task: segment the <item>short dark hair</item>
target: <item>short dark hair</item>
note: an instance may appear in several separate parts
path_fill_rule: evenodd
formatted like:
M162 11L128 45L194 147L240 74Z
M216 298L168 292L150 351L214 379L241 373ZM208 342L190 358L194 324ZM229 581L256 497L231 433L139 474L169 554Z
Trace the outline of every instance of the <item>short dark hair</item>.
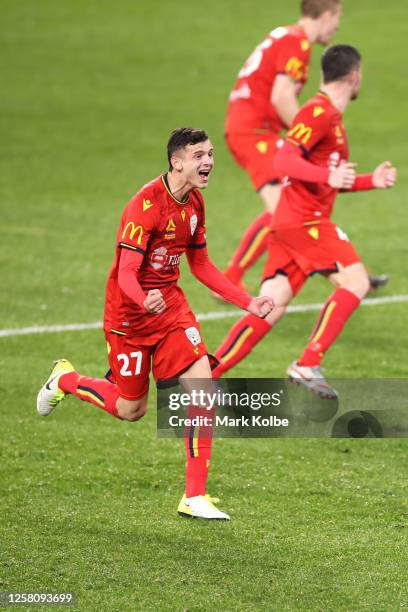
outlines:
M349 45L334 45L326 50L322 56L321 65L323 76L323 81L325 84L340 80L349 74L354 70L357 69L361 61L361 55L357 49Z
M208 134L203 130L191 128L176 128L171 134L167 146L167 153L170 171L172 170L171 159L172 155L178 150L185 147L190 144L196 144L208 140Z
M341 6L341 0L302 0L301 5L301 13L303 17L309 17L313 19L319 18L324 12L329 11L333 13Z

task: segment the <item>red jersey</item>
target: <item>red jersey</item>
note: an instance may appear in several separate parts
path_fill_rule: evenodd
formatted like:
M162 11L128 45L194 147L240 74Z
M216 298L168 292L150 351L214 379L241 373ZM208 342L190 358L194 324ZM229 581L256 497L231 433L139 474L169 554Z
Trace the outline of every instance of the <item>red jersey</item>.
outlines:
M273 84L277 74L287 74L298 83L298 95L306 82L308 77L311 46L302 28L297 25L279 27L272 31L268 36L252 53L239 73L237 81L230 95L225 128L225 133L240 132L256 129L268 129L278 132L282 129L287 129L270 100Z
M200 192L196 189L191 191L186 202L180 202L171 193L167 183L166 174L155 179L146 185L130 200L123 213L117 237L115 258L107 282L104 322L105 331L115 330L132 335L148 335L153 343L156 335L172 325L177 319L181 319L184 311L190 311L182 289L176 284L180 274L179 268L181 257L187 248L201 248L206 246L204 202ZM160 314L151 314L131 300L121 290L118 283L119 262L122 249L129 249L143 254L144 258L137 275L137 281L146 293L152 289L160 289L166 302L166 310Z
M319 167L332 171L344 161L349 161L349 151L347 138L341 114L326 94L319 92L301 108L294 120L286 138L287 142L300 147L303 154L309 162ZM272 228L295 227L310 222L323 222L330 217L338 190L331 187L325 183L312 183L287 177L283 183L280 199L272 221Z

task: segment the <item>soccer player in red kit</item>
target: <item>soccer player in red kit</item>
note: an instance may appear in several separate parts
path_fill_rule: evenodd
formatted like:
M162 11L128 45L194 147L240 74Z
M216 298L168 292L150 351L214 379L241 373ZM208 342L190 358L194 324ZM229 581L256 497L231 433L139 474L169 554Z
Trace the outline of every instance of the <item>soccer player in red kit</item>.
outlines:
M335 398L336 392L323 377L320 367L321 360L369 289L368 275L356 250L347 237L330 219L337 191L357 191L377 188L384 189L394 186L397 172L389 162L384 162L369 175L356 175L355 164L348 163L349 151L342 115L350 101L357 98L361 80L361 57L356 49L347 45L338 45L327 49L322 58L323 81L319 93L302 107L292 123L284 145L275 157L276 172L286 176L277 208L272 220L267 262L264 271L261 293L272 297L276 307L264 320L247 315L236 324L215 354L221 363L214 372L214 376L220 376L244 358L280 318L291 300L299 291L309 276L318 273L325 275L336 288L323 307L303 354L289 368L287 373L293 381L304 385L322 397Z
M274 303L269 297L253 298L230 282L209 259L206 246L204 201L199 191L208 187L209 175L213 167L213 147L205 131L182 127L173 132L167 146L169 171L147 184L130 200L123 213L117 237L115 257L107 283L104 319L104 328L113 380L91 378L77 373L67 360L58 360L37 398L37 411L45 417L69 394L91 403L122 420L137 421L146 413L148 402L149 375L151 368L155 379L179 378L188 390L190 379L211 379L211 371L206 347L201 338L199 324L178 284L180 259L185 251L192 273L209 288L220 293L227 300L259 317L269 313ZM187 456L185 493L179 505L179 515L212 519L229 519L228 515L218 510L205 490L211 451L211 430L197 438L197 430L192 427L185 439Z
M254 220L247 229L225 272L232 282L239 285L244 274L267 249L268 229L279 198L281 189L279 175L273 162L278 149L283 143L280 134L290 126L299 109L298 97L308 78L311 49L314 44L327 45L339 27L341 12L341 0L301 0L301 18L297 24L274 29L250 56L239 73L235 86L230 95L225 126L226 142L235 160L248 174L254 187L263 201L266 210ZM377 276L370 279L374 288L387 282L387 277Z
M279 146L282 142L280 133L288 128L299 110L298 97L308 78L310 57L313 44L327 45L338 29L341 15L341 0L302 0L301 5L301 18L297 24L274 29L249 57L240 71L235 85L230 95L225 125L226 142L235 160L248 174L254 187L265 204L265 211L252 222L246 231L226 270L226 275L237 285L245 273L266 250L268 231L280 194L280 179L274 167L274 159Z

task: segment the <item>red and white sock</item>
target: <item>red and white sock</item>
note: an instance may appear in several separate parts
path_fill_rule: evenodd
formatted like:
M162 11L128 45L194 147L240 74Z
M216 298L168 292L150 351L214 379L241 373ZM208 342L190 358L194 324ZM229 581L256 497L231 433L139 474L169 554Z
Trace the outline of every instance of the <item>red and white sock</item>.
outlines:
M239 282L244 274L259 258L266 250L267 246L267 242L272 215L268 212L264 212L255 219L249 226L242 237L239 245L237 249L234 253L226 271L227 276L235 283Z
M99 379L82 376L76 372L70 372L59 377L58 385L65 393L74 395L83 401L88 402L104 410L113 416L120 419L117 411L116 404L119 394L117 385L112 383L105 379Z
M186 486L185 491L186 497L192 497L200 495L205 495L212 448L212 437L213 429L211 424L206 426L198 427L191 426L188 430L184 439L186 451ZM206 416L212 421L214 417L214 410L204 410L206 409L190 406L188 413L188 418L192 418Z
M317 322L306 347L302 355L298 361L299 365L311 367L320 365L322 359L325 353L330 347L342 330L347 321L360 304L360 299L353 293L345 289L341 288L335 291L329 298L321 311Z
M228 335L221 345L215 350L215 356L220 363L213 371L213 378L218 378L245 358L259 342L271 329L271 325L264 320L252 314L247 314L238 321L231 329Z

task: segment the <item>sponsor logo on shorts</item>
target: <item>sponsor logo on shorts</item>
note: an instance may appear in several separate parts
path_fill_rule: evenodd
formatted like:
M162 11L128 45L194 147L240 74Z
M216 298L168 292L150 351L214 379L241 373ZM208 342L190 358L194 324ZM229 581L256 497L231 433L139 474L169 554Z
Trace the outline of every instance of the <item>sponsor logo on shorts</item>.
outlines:
M199 345L201 343L201 339L200 334L197 328L193 326L188 328L184 331L189 341L195 346Z

